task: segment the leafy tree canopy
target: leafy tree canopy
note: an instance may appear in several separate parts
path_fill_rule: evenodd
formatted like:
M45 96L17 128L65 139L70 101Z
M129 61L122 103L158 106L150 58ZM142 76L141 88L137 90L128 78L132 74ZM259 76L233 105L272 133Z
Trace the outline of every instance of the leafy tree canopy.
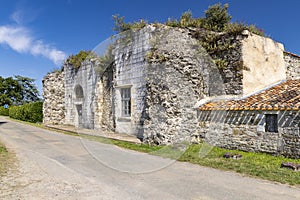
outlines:
M19 87L20 85L22 91L20 95L21 97L21 104L32 102L40 101L39 94L38 90L34 84L34 81L36 80L27 77L19 76L21 75L16 75L15 78L19 84Z
M4 78L0 76L0 106L2 106L6 104L11 105L19 105L30 102L40 101L39 94L38 90L34 84L34 79L28 78L29 77L17 76L5 78Z

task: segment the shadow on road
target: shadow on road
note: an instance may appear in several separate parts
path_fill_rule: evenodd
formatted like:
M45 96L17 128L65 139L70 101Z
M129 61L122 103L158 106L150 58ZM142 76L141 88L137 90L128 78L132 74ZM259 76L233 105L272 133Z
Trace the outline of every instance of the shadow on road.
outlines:
M0 120L0 125L7 123L8 122L1 122Z

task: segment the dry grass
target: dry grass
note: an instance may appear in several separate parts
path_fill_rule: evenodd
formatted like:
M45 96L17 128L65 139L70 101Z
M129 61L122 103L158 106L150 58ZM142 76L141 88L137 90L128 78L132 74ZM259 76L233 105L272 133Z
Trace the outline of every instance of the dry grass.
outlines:
M15 160L15 155L14 157L13 153L9 152L6 148L1 142L0 145L0 177L4 176L8 172L10 168L14 166Z

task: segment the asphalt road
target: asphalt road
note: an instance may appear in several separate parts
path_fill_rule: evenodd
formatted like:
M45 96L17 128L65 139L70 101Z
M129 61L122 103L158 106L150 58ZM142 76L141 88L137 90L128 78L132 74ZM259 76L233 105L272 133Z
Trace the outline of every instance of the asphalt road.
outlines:
M0 199L7 199L129 199L201 199L205 200L216 199L228 200L241 199L246 200L261 199L290 199L300 199L300 189L277 183L245 177L235 173L221 171L181 162L175 162L171 160L123 149L110 145L89 141L72 136L65 135L22 124L0 117L0 139L10 149L15 152L18 159L18 167L1 180L0 189Z

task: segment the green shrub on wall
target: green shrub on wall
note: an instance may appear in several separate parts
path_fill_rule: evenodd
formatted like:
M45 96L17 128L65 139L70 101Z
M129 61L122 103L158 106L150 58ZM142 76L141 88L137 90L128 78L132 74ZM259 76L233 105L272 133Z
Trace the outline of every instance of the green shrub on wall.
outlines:
M5 109L2 105L2 107L0 107L0 115L4 116L8 116L9 114L9 109Z
M42 122L43 118L43 114L42 110L43 104L42 102L33 102L35 103L30 103L19 106L13 106L9 108L9 116L12 118L24 121L32 122L34 123L38 122Z

